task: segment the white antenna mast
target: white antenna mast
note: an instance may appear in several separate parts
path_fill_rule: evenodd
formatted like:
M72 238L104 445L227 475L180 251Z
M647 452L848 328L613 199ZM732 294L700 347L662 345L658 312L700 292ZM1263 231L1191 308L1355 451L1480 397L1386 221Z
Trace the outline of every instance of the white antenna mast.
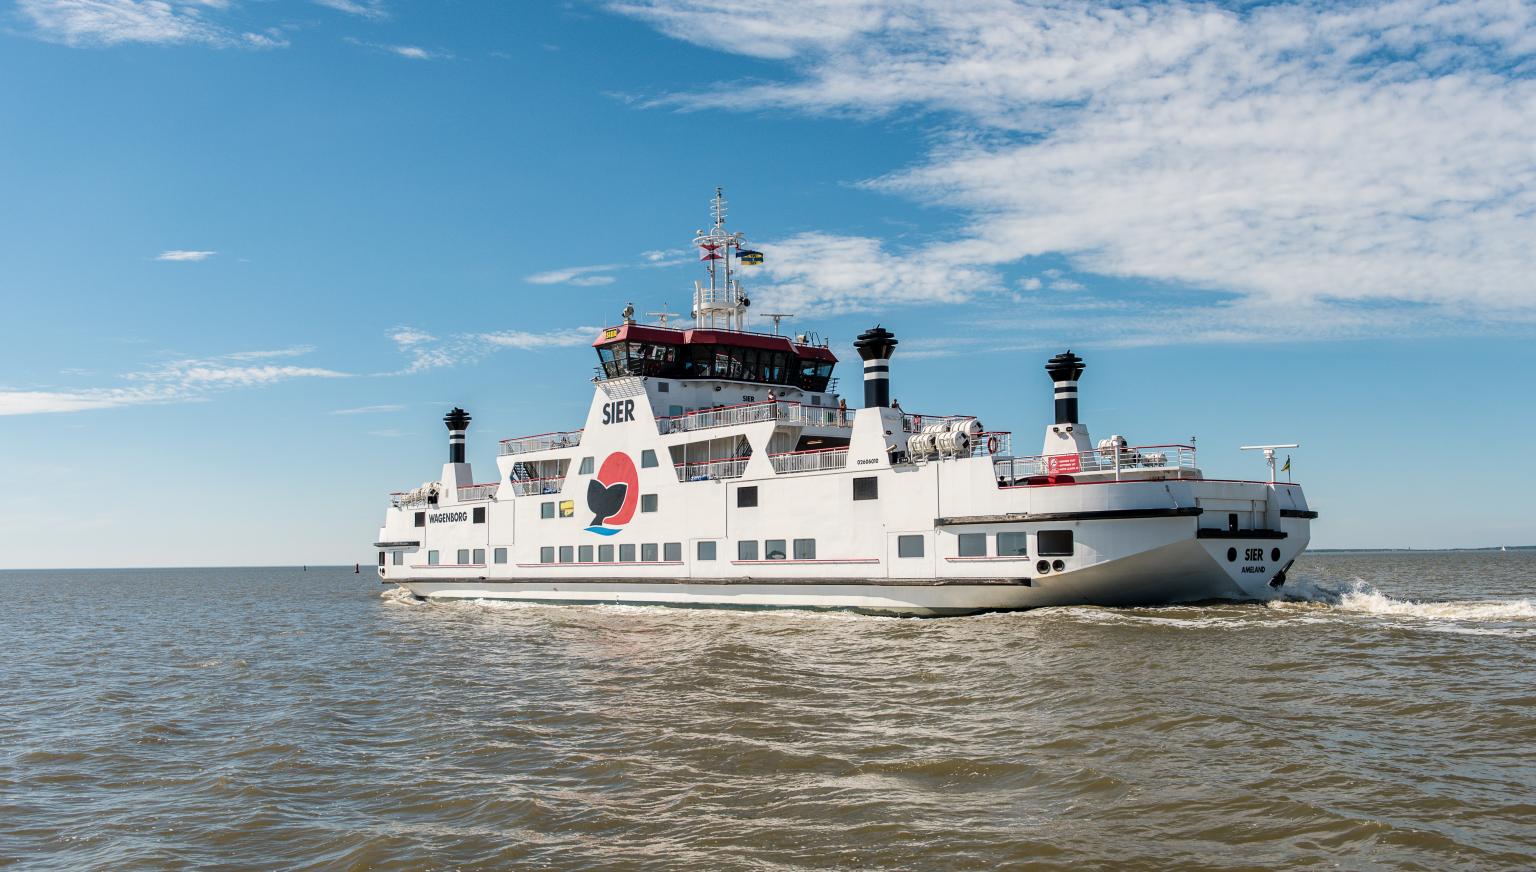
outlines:
M668 318L674 317L678 317L681 313L673 313L665 310L667 305L663 304L662 311L652 312L646 312L647 316L654 317L658 319L659 326L663 327L667 327Z
M731 233L725 226L727 204L721 188L717 187L710 209L713 226L708 230L697 230L693 243L699 250L700 260L706 263L709 279L707 288L702 282L695 282L693 313L698 328L716 328L718 319L723 321L725 329L744 329L749 300L733 275L732 259L745 241L742 233Z

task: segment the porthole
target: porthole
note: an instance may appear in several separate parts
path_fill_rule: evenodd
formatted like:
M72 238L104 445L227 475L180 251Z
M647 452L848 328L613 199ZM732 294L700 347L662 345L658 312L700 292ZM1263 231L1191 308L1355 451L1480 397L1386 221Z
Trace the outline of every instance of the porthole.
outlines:
M1270 554L1270 558L1272 562L1278 562L1280 559L1280 551L1277 547L1272 549Z
M1226 553L1227 560L1230 562L1235 562L1237 558L1237 550L1234 548L1229 548Z
M1058 559L1051 562L1052 569L1059 572L1065 570L1065 565L1063 560Z
M1037 572L1041 574L1047 574L1050 570L1050 563L1045 560L1039 560L1036 565Z

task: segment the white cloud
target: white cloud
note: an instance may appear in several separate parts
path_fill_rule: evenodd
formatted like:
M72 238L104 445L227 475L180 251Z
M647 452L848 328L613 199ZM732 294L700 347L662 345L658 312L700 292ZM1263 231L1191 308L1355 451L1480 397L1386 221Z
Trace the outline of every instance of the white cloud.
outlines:
M406 406L401 404L381 404L351 408L334 410L329 414L340 415L366 414L396 412L405 410Z
M1256 4L1235 9L1186 1L1146 7L972 0L821 3L813 0L651 0L614 6L675 37L745 55L786 60L791 76L780 82L740 83L665 100L677 105L740 110L775 108L866 116L927 110L947 134L921 164L865 182L869 188L960 210L967 218L960 232L872 265L891 294L840 294L842 300L947 300L989 288L1002 268L1042 254L1066 255L1077 271L1238 294L1222 317L1257 317L1287 307L1352 323L1351 305L1396 307L1392 318L1370 318L1441 331L1454 321L1488 326L1536 309L1536 151L1536 6L1490 0L1398 0L1333 8L1311 3ZM848 279L819 280L807 258L793 266L788 295L815 300L818 286L850 286ZM837 250L824 246L822 268L841 271ZM968 286L947 279L953 269L983 280Z
M388 13L382 0L313 0L318 5L349 14L372 19L379 19L387 17Z
M226 359L239 361L301 356L314 351L314 346L305 345L301 346L295 346L283 349L237 352L225 355Z
M198 262L213 257L218 252L202 250L167 250L156 256L156 260L160 261L181 262Z
M100 47L126 43L199 44L215 47L241 46L267 48L285 46L287 42L271 31L264 33L238 33L204 18L203 10L224 8L224 2L176 0L19 0L17 7L23 17L29 20L39 38L77 47Z
M453 55L442 51L430 51L419 46L411 45L384 44L364 41L351 37L345 37L344 42L392 54L409 59L418 60L451 59Z
M747 289L756 309L803 313L816 312L830 314L921 302L962 302L994 282L989 272L970 265L965 251L940 245L904 252L887 251L879 239L805 232L782 241L759 246L766 253L762 273L774 279L771 285Z
M1040 279L1035 277L1027 277L1020 280L1018 284L1021 289L1028 291L1033 291L1038 290L1042 287L1042 283Z
M349 374L323 368L273 365L241 366L228 364L244 352L211 359L190 359L175 361L150 369L126 374L123 378L132 385L60 391L54 390L0 390L0 416L11 415L70 412L138 405L173 403L203 400L220 391L242 387L263 386L299 378L344 378Z
M411 328L397 328L391 335L399 348L410 356L410 363L396 374L406 374L453 366L478 360L495 351L505 348L529 351L585 345L592 341L600 328L594 327L557 328L543 332L512 330L484 333L455 334L442 340ZM400 341L403 334L410 341Z
M597 265L570 267L546 271L527 276L524 280L529 283L541 285L558 284L567 284L579 286L593 286L609 284L615 281L613 277L600 274L620 269L622 264L603 264Z

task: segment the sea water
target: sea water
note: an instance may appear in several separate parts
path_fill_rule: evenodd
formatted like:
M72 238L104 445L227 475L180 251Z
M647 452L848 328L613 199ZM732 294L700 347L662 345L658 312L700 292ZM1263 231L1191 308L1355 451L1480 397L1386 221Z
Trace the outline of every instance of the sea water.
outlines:
M368 568L0 572L0 863L40 869L282 868L803 869L1181 868L1520 869L1536 868L1536 552L1312 554L1298 563L1283 602L1118 610L1080 607L922 621L831 613L419 602L379 583Z

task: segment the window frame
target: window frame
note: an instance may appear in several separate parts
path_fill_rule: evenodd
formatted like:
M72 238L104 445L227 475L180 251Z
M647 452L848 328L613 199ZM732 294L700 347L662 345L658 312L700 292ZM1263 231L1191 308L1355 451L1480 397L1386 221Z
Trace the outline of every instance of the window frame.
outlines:
M622 563L632 563L636 562L636 545L633 543L624 543L619 545L619 558L617 562Z
M759 506L759 495L758 486L753 485L751 486L739 486L736 491L737 497L736 508L755 508Z
M539 563L543 564L555 564L555 548L552 546L541 546L539 555L540 557Z
M493 549L493 562L496 564L506 564L508 561L508 549L505 547L498 547Z
M573 564L575 555L574 546L568 545L562 545L558 547L558 563L563 564Z
M792 554L794 560L816 560L816 540L813 538L798 538L792 540Z
M788 540L784 539L765 539L763 547L764 560L787 560L789 552ZM777 557L772 556L776 551L780 555ZM776 550L774 545L778 545Z
M659 545L656 543L641 543L640 550L640 562L649 563L659 562Z
M879 497L879 476L861 476L853 478L853 489L852 500L857 501L877 501ZM864 492L861 495L861 485Z
M1075 540L1074 531L1070 529L1064 530L1041 530L1036 532L1036 554L1042 557L1060 557L1073 556L1075 552ZM1065 550L1061 550L1060 537L1065 536ZM1050 537L1053 544L1047 545L1045 537Z
M1027 557L1029 553L1028 546L1028 534L1024 531L1005 531L996 533L996 552L998 557ZM1005 550L1005 536L1010 541L1016 538L1019 544L1016 550Z
M432 566L440 565L440 553L436 550L429 550L427 553L427 565Z
M641 468L657 468L659 464L656 453L653 449L643 449L641 453Z
M589 475L594 474L595 466L595 456L585 456L580 459L578 475Z
M956 537L957 547L957 556L966 558L989 557L988 544L988 537L986 533L958 533Z
M925 557L925 543L926 537L922 534L897 534L897 558L902 559L919 559ZM915 543L917 553L906 553L909 545Z
M642 493L640 497L640 509L641 513L656 513L659 509L659 499L657 493Z
M615 563L615 546L611 543L598 545L597 558L597 563Z
M545 501L540 503L540 520L553 519L556 517L555 501Z
M698 540L696 546L696 560L701 561L713 561L717 560L717 542L713 540Z
M756 539L738 540L738 560L743 561L757 561L759 553L758 543Z
M577 563L595 563L594 545L585 544L578 546L577 553Z
M472 565L485 565L485 548L477 548L472 550L471 561Z

